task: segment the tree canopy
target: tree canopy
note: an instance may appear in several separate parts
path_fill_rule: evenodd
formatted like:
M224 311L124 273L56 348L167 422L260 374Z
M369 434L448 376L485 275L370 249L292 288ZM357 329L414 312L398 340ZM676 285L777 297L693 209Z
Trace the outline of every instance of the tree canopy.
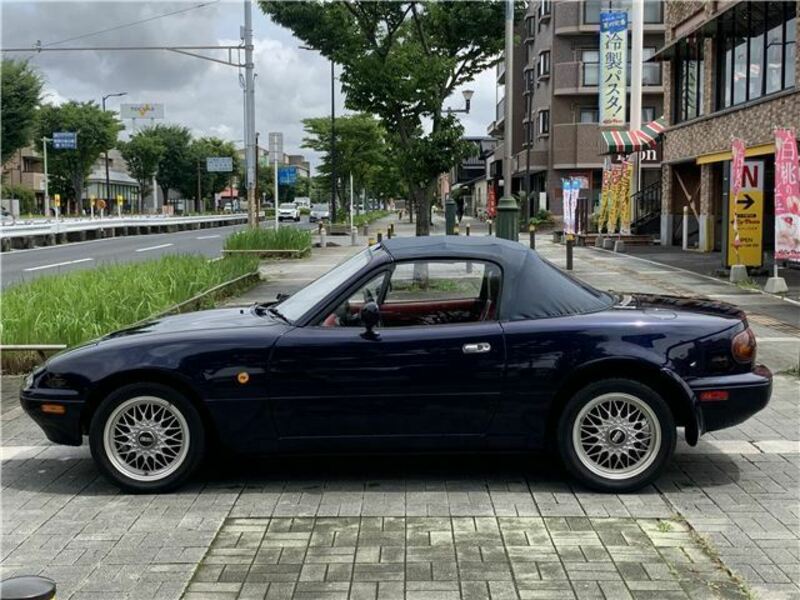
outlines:
M200 191L203 198L212 198L214 194L219 192L229 185L234 175L239 169L239 158L233 143L214 137L205 137L191 141L189 146L188 153L192 166L188 172L189 177L185 178L180 188L183 194L188 197L197 197L197 175L200 174ZM231 157L233 161L233 172L208 172L206 168L206 161L207 157ZM198 198L198 208L202 208L202 198Z
M187 179L191 180L195 172L195 166L192 162L190 152L191 135L189 129L183 126L171 124L159 124L144 130L139 134L156 141L162 148L156 172L156 181L162 192L164 204L168 202L169 189L185 190L187 186Z
M95 102L83 102L69 101L59 106L47 105L40 107L36 121L36 146L38 151L43 152L41 137L52 138L53 132L68 131L77 133L77 148L73 150L56 150L48 147L48 165L51 193L60 192L73 202L77 212L82 208L82 192L93 165L101 153L115 146L118 133L123 127L114 113L103 111Z
M0 106L2 133L2 154L1 158L3 164L19 149L30 143L35 123L35 113L40 101L43 83L40 76L26 61L3 59L0 88Z
M159 137L147 135L147 129L133 135L128 142L118 142L118 148L122 156L128 165L128 169L132 177L137 180L139 186L140 198L143 199L151 186L151 179L156 174L161 157L164 151L164 147Z
M436 176L452 167L469 152L468 144L462 142L463 129L457 120L444 112L443 103L454 91L497 62L503 49L504 4L497 2L375 2L364 0L340 2L261 0L261 7L275 22L288 28L301 40L338 64L342 69L341 80L348 108L377 115L391 137L395 158L418 210L417 235L428 235L430 198Z

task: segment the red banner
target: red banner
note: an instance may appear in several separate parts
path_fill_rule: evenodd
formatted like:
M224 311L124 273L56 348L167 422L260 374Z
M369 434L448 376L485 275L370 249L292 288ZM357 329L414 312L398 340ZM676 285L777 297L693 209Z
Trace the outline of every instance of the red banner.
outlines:
M794 130L788 129L776 129L775 136L775 256L776 260L800 260L800 166L796 136Z
M492 183L488 186L487 197L487 216L493 219L496 215L496 192L495 187Z

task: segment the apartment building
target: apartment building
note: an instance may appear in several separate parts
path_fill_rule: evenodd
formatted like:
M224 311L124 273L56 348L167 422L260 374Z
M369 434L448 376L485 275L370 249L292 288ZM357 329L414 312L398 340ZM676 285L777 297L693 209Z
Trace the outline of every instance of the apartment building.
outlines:
M534 0L529 3L520 32L515 61L514 155L513 159L514 191L528 189L535 193L544 192L548 208L558 215L562 214L561 178L578 177L582 183L581 197L596 205L599 201L604 160L599 115L600 52L599 45L600 12L629 9L631 0ZM664 90L661 65L646 63L643 74L642 122L646 123L662 116ZM664 43L664 13L662 0L644 0L644 58L652 57ZM643 154L642 187L657 186L660 176L660 147ZM502 136L505 128L498 103L498 118L489 129L490 135ZM505 75L498 72L498 85Z
M800 126L800 56L796 48L800 34L800 3L793 1L752 2L744 1L670 1L666 3L666 46L655 55L665 66L665 113L669 124L663 140L661 239L663 245L681 244L683 207L690 207L690 242L704 252L719 251L725 265L731 226L729 188L732 138L737 137L745 141L746 168L753 176L749 183L763 200L762 251L769 257L774 247L774 128Z

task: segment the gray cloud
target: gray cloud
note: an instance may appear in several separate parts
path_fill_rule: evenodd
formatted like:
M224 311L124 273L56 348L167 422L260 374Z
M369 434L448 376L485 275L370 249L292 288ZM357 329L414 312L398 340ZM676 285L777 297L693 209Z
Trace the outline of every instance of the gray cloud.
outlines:
M48 100L56 103L70 99L99 101L103 94L127 90L128 97L111 99L109 107L115 110L119 102L159 102L165 104L166 121L186 125L197 135L214 135L232 140L241 140L243 119L242 93L236 68L166 52L107 52L59 52L28 55L45 77ZM286 152L303 152L316 163L318 157L301 148L303 118L330 115L330 65L318 53L301 49L291 33L274 24L254 5L254 20L256 79L256 123L265 143L268 131L283 131ZM190 7L201 2L46 2L42 1L12 2L1 2L3 47L32 47L39 39L44 46L64 39ZM52 47L93 46L239 44L239 26L243 20L243 4L238 1L221 1L206 7L127 28L61 44ZM469 87L476 90L472 113L461 117L468 135L483 135L494 114L495 97L493 72L487 72ZM336 83L337 114L344 113L344 99ZM462 106L460 91L448 103L452 106Z

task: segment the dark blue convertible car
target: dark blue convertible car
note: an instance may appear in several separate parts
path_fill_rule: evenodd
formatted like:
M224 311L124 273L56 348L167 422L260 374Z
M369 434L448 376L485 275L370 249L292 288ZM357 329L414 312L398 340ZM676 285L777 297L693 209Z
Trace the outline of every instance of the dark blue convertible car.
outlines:
M738 424L765 406L771 394L771 372L755 363L756 341L743 313L730 305L701 299L601 292L569 276L521 245L489 237L449 237L391 239L364 250L291 296L273 303L184 314L123 330L54 357L28 377L21 395L22 406L55 443L79 445L86 434L99 469L125 490L146 492L170 490L186 480L212 445L243 453L361 451L495 451L555 449L572 475L589 487L612 492L632 490L652 482L676 448L676 427L683 427L688 444L695 444L702 433Z

